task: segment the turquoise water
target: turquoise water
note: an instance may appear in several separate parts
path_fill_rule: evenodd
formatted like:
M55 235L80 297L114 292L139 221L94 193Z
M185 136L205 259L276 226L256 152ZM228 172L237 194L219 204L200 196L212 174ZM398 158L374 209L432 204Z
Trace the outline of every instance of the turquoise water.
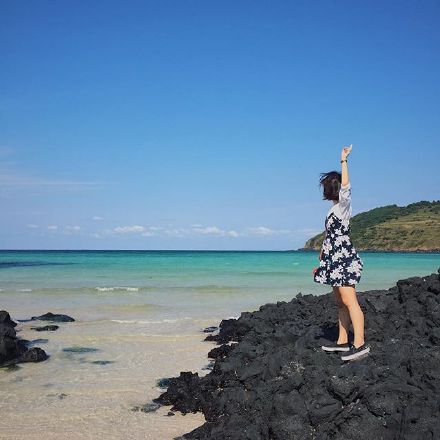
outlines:
M185 315L188 311L209 316L212 310L216 316L220 313L238 315L240 311L255 308L264 303L291 299L299 292L317 294L329 292L331 287L313 282L311 270L318 265L318 252L223 252L176 251L0 251L0 300L20 296L28 301L40 295L51 296L54 304L59 307L69 298L73 302L82 300L94 304L111 303L147 309L168 310L164 317ZM364 271L357 291L392 287L398 279L418 275L426 275L436 271L440 265L440 254L400 253L366 253L359 253L364 262Z

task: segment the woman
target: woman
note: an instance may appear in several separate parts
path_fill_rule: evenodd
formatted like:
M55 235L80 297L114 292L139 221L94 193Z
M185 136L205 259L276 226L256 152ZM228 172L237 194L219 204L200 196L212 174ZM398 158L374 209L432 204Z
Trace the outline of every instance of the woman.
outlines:
M352 145L342 149L341 158L342 174L336 171L321 173L320 184L323 188L323 199L333 201L333 205L327 213L325 224L326 235L322 244L319 267L313 270L314 281L319 283L332 285L334 296L338 306L339 324L339 336L337 341L333 344L322 346L322 349L328 352L344 352L340 359L345 360L352 360L369 352L370 348L364 341L364 315L357 300L355 285L360 281L363 262L351 242L349 235L350 230L349 223L351 216L351 185L349 180L347 158L352 149ZM353 344L349 344L348 337L350 321L353 325L354 339Z

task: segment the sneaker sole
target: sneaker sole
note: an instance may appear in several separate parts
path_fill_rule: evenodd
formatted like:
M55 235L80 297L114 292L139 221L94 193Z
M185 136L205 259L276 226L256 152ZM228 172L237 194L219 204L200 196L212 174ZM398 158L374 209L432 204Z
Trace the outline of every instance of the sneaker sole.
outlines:
M351 355L341 356L341 359L344 360L351 360L356 359L361 356L370 352L370 347L368 347L363 350L357 353Z
M328 347L322 346L322 350L329 352L338 352L336 351L346 352L350 350L350 348L348 347Z

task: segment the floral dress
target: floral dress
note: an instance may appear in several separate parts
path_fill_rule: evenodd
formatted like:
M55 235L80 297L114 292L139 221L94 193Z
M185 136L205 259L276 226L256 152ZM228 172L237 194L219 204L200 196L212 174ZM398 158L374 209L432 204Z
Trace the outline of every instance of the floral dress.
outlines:
M363 263L351 241L349 235L350 230L349 221L352 213L351 206L351 185L350 182L346 185L341 187L339 193L339 202L335 204L329 211L325 220L325 225L326 235L321 246L322 254L319 266L313 275L314 281L323 284L329 284L333 286L342 286L359 283L363 267Z

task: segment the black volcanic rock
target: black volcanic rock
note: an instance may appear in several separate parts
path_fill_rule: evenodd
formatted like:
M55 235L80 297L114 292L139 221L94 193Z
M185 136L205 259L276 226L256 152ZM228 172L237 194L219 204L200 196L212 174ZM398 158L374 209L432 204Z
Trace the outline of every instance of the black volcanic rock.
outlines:
M0 311L0 365L11 365L22 362L39 362L47 359L46 353L41 349L37 347L29 348L26 345L28 341L16 338L16 332L14 328L16 325L10 318L9 314L5 311Z
M54 322L71 322L75 321L75 319L67 315L61 314L54 314L50 312L40 316L30 318L32 319L30 320L40 320Z
M203 328L203 332L207 333L211 333L216 331L217 329L218 331L218 327L216 326L212 326L208 327L207 326L204 330Z
M439 397L440 393L440 275L436 273L425 277L413 277L398 281L395 286L387 290L375 290L358 293L358 298L365 314L365 336L371 347L370 355L345 364L337 353L327 353L321 350L321 345L337 337L337 309L332 294L319 296L301 295L288 302L271 303L261 306L258 311L242 313L239 319L221 321L219 334L206 336L206 340L216 340L221 347L211 350L210 355L215 358L214 369L204 377L199 377L197 373L183 372L177 378L170 378L168 389L153 401L165 405L172 405L171 410L185 413L203 411L206 420L205 424L184 435L181 439L250 440L351 440L440 439Z
M19 362L40 362L46 360L48 357L44 350L38 347L33 347L28 350L20 357Z
M16 334L14 327L4 324L0 323L0 337L6 337L15 338Z
M1 311L0 312L0 324L5 324L11 327L15 327L18 325L13 321L12 321L8 312L3 310Z
M35 327L31 327L32 330L39 331L39 332L44 331L55 331L60 327L56 325L47 325L45 326Z

